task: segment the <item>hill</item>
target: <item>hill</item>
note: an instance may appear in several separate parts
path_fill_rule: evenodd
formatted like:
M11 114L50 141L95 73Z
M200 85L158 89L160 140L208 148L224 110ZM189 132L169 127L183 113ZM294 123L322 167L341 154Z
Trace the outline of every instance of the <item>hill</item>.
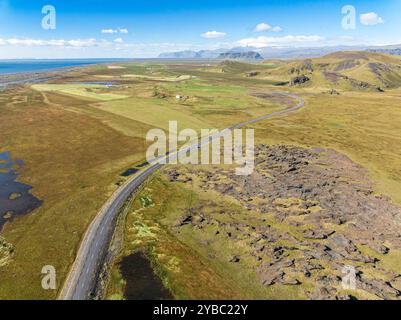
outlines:
M355 51L351 52L337 52L329 54L319 58L289 61L278 67L260 76L267 78L273 78L287 83L294 86L333 88L347 90L356 90L379 91L386 89L397 88L401 86L401 57L378 53L374 53L365 51Z

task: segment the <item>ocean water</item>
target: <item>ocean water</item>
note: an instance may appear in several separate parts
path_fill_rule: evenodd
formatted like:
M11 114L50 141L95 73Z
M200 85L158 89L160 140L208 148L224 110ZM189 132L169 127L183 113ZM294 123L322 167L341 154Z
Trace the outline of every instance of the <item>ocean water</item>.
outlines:
M55 60L33 60L0 60L0 75L5 74L13 74L31 72L35 72L51 70L68 67L82 66L103 63L119 62L124 61L129 61L129 59L67 59L63 60L59 59Z

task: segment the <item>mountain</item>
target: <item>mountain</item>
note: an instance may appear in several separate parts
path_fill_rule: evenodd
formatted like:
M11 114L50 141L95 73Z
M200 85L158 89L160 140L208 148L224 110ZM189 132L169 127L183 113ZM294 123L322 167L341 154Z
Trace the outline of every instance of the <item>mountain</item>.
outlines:
M247 63L247 61L243 61L227 59L219 63L218 66L220 68L222 73L226 73L234 75L241 75L245 77L256 77L260 74L269 69L269 67L262 63L255 64L251 63Z
M184 51L176 52L163 53L159 55L159 58L166 58L183 59L192 59L199 58L197 54L197 52L188 50Z
M367 50L370 52L377 53L382 53L386 54L395 55L401 56L401 48L397 48L393 49L371 49Z
M332 89L349 90L378 91L388 89L401 87L401 57L365 51L342 51L340 52L332 53L319 58L295 60L290 60L283 63L272 69L258 75L258 77L283 82L293 86L297 86ZM271 62L267 61L263 64L268 64Z
M222 59L245 60L262 60L263 58L259 52L252 51L247 48L235 48L231 49L203 50L198 51L186 50L187 51L169 52L160 54L157 58L166 59Z
M227 49L217 49L215 50L204 50L196 51L188 50L184 51L172 52L161 53L158 57L158 58L165 59L217 59L220 54L223 53L227 52Z
M232 59L241 59L241 54L246 54L250 52L257 53L262 57L266 59L283 59L306 58L317 57L334 52L341 51L347 51L364 50L366 47L352 47L339 46L335 47L287 48L282 48L270 47L266 48L244 47L235 47L231 49L202 50L198 51L187 50L183 51L161 53L157 58L166 59L225 59L223 58ZM260 59L260 57L255 55L256 59ZM254 60L250 54L250 60Z
M266 59L289 59L316 58L333 53L343 51L343 52L358 51L366 51L376 53L382 53L394 55L401 55L401 45L393 45L389 46L337 46L315 47L286 48L269 47L260 49L254 49L258 52Z
M377 47L373 47L368 49L367 51L375 53L382 53L386 54L395 55L401 56L401 45L388 45L390 46Z
M218 59L222 59L239 60L263 60L263 57L257 52L253 51L239 52L235 52L231 51L229 52L221 53L218 57Z
M328 46L326 47L306 47L284 48L270 47L259 49L259 53L266 59L294 59L311 58L315 58L323 56L334 52L343 51L358 51L363 50L367 47L357 46Z
M218 59L221 54L255 52L260 54L265 59L296 59L317 58L332 53L343 51L347 52L350 51L366 51L374 53L382 53L394 55L401 55L401 45L393 45L389 46L337 46L315 47L268 47L264 48L246 47L237 47L230 49L204 50L198 51L184 51L163 53L159 55L159 58L170 59Z

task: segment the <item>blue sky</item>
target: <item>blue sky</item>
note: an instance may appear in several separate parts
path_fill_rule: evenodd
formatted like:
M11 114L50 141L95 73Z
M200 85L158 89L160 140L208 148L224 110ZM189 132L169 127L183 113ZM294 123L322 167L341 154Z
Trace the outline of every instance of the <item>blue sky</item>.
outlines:
M0 58L34 58L123 57L155 57L161 52L189 49L193 50L250 46L262 47L271 46L311 46L367 44L390 44L401 43L401 0L360 0L356 1L316 0L280 0L249 1L204 0L200 1L158 0L149 1L125 0L106 1L102 0L45 0L0 0ZM41 25L43 15L41 11L44 5L52 5L56 10L56 30L44 30ZM356 27L352 30L344 30L341 24L343 16L340 9L345 5L352 5L356 11Z

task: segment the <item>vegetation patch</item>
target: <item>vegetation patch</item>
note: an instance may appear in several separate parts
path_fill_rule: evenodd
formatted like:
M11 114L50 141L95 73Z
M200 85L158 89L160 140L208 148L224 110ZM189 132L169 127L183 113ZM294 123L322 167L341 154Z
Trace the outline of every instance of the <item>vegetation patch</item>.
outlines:
M55 92L86 98L97 100L105 101L123 99L128 97L125 95L117 94L108 92L106 85L88 84L36 84L31 86L33 89L44 92Z

